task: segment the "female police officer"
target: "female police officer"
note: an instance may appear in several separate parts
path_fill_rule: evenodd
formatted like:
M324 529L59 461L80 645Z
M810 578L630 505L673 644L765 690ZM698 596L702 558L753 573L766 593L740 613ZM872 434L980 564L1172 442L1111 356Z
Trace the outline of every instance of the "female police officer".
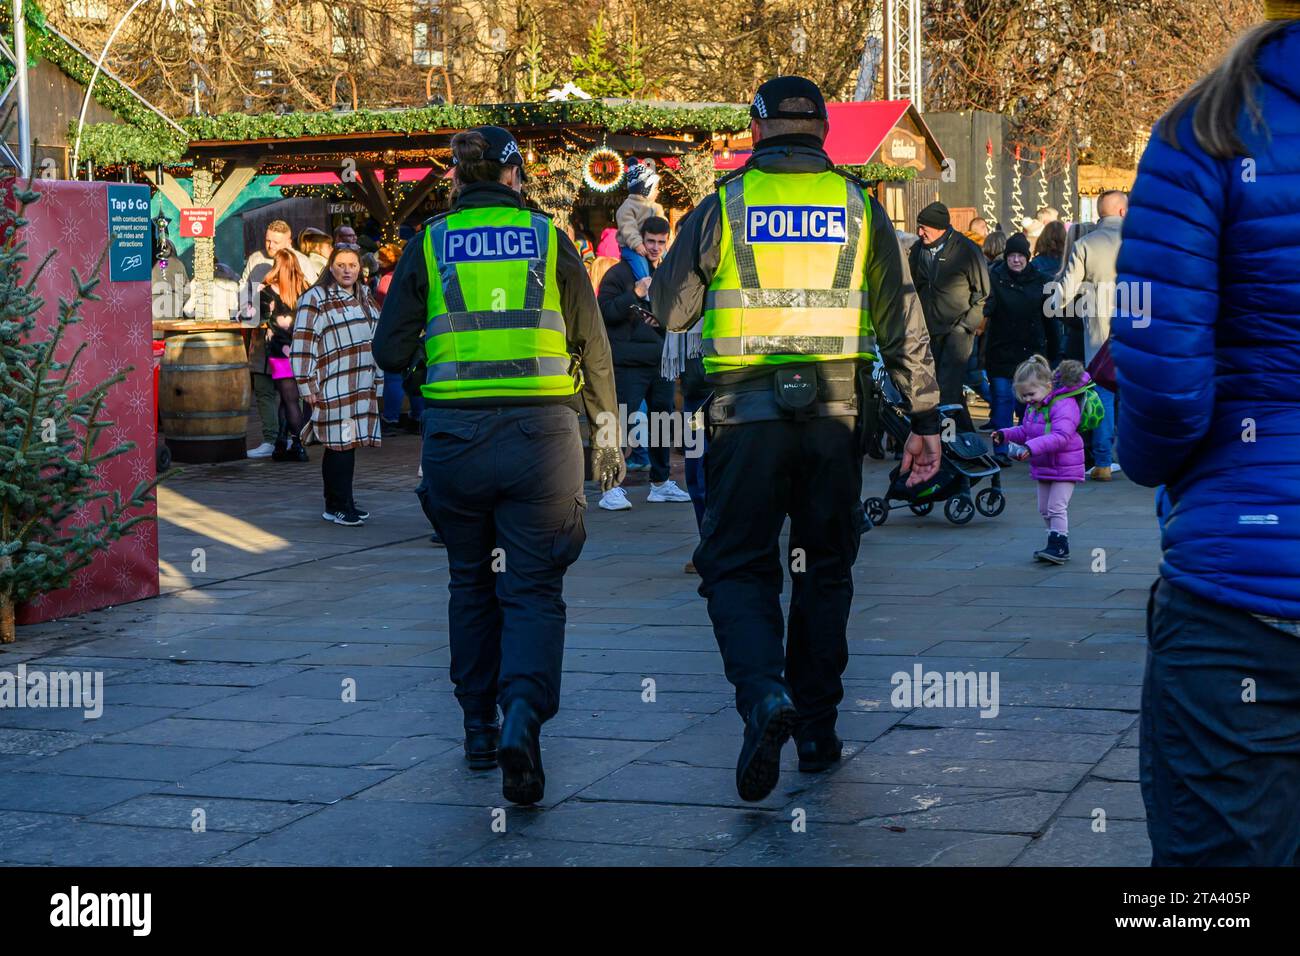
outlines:
M454 194L450 212L433 217L407 248L395 271L375 337L374 354L382 369L399 373L409 368L423 332L425 361L421 504L449 552L451 678L464 713L466 754L473 768L502 767L504 797L527 805L542 799L544 786L539 743L540 726L558 710L565 622L562 575L584 546L583 457L576 413L580 402L592 424L617 414L610 348L590 282L572 241L544 214L526 208L520 193L524 177L522 156L512 135L499 127L483 127L453 136ZM604 491L621 481L626 471L618 448L598 447L593 436L592 471ZM498 735L497 704L505 716Z

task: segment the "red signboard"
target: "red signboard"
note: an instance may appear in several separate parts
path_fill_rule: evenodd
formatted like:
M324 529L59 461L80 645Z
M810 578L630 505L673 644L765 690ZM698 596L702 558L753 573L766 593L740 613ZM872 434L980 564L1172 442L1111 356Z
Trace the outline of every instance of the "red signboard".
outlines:
M214 236L215 218L215 210L210 207L196 207L180 210L180 232L183 237L191 238L206 237L210 238Z
M73 298L72 269L85 279L97 273L104 282L95 290L100 299L83 303L81 321L68 327L61 344L61 356L71 355L80 344L86 348L74 369L73 391L77 393L119 371L127 371L127 379L110 390L101 417L113 423L99 439L96 452L126 441L135 442L134 450L107 460L98 469L101 488L127 497L136 484L155 474L156 407L153 396L151 294L149 282L113 281L100 256L108 240L108 184L35 179L32 186L42 194L40 200L27 208L28 275L44 257L44 250L58 249L56 257L41 271L35 288L46 302L34 335L48 336L60 298ZM75 575L69 587L40 595L19 609L18 624L31 624L158 595L158 523L148 521L135 525L131 532ZM93 518L96 505L79 510L68 522L75 525ZM155 504L149 503L143 513L156 514Z

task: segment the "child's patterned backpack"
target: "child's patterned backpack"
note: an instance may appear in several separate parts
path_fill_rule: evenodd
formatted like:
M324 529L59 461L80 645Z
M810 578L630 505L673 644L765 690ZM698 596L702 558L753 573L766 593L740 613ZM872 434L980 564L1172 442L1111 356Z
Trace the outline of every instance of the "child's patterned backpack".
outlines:
M1103 421L1105 414L1104 407L1097 392L1095 383L1090 382L1077 389L1062 393L1054 398L1052 404L1064 397L1073 397L1078 401L1081 413L1078 431L1082 432L1094 430ZM1045 433L1050 433L1050 414L1051 404L1044 409Z

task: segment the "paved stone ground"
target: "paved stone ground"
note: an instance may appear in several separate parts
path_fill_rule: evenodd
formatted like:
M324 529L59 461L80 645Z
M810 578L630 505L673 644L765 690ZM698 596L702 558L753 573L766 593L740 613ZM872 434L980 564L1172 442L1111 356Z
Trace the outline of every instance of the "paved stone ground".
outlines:
M1145 598L1159 555L1149 492L1123 481L1079 487L1071 512L1074 561L1059 570L1029 559L1045 539L1024 465L1011 470L1007 512L961 527L900 511L864 538L850 628L851 654L840 726L846 758L833 774L800 775L790 745L780 786L761 805L742 805L733 784L741 730L695 578L682 572L696 540L690 505L649 505L635 486L631 512L587 511L588 543L566 583L569 621L561 713L543 731L547 792L541 809L505 808L503 834L499 774L469 772L460 753L460 718L448 678L445 552L428 545L426 523L413 496L418 441L403 435L359 456L358 497L374 516L361 530L321 522L318 466L250 462L189 469L161 492L164 596L21 631L0 666L103 671L107 706L97 721L72 710L0 710L0 863L83 865L754 865L1147 865L1149 852L1137 779L1136 721L1142 669ZM927 670L997 672L1001 707L992 720L969 708L893 708L891 674ZM889 466L868 461L865 487L880 494ZM347 679L356 681L357 702L340 699ZM657 684L654 703L641 700L646 677ZM191 832L197 809L206 814L206 833ZM1091 570L1097 548L1104 549L1105 573ZM204 548L206 568L195 571L194 548Z

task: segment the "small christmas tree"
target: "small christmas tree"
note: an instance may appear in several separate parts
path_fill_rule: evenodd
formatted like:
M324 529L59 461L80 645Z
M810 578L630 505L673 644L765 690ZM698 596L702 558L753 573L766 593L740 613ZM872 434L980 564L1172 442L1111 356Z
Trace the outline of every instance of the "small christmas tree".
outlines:
M84 280L72 269L73 298L60 298L56 322L50 330L38 330L37 321L46 303L35 293L36 280L57 253L52 249L25 282L21 271L28 258L21 228L27 224L24 213L41 195L11 179L0 181L0 193L11 193L18 210L0 206L0 383L0 429L5 437L0 449L0 644L15 640L15 607L31 597L68 586L74 574L150 515L127 515L128 511L146 506L160 477L140 483L125 502L120 494L100 488L100 464L135 447L128 441L97 452L95 446L101 432L115 423L99 418L109 390L125 378L129 368L73 396L74 369L86 344L79 345L65 361L59 359L60 345L69 326L79 321L82 303L99 299L94 293L104 258L102 254L93 278ZM76 525L68 522L77 511L90 515L92 502L99 502L98 516Z

